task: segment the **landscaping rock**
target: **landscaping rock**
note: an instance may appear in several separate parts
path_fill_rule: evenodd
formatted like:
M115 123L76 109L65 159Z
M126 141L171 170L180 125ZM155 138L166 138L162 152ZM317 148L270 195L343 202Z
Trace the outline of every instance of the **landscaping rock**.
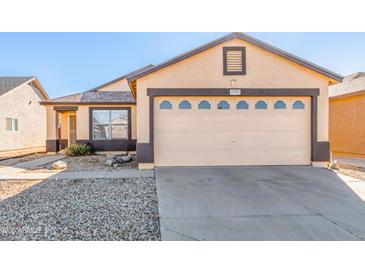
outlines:
M112 167L114 162L114 159L109 159L105 161L105 165Z
M126 155L126 156L117 157L116 160L118 163L122 163L131 161L132 159L133 158L129 155Z
M60 161L57 161L52 164L52 168L58 170L65 169L67 168L67 164L63 161L59 160Z

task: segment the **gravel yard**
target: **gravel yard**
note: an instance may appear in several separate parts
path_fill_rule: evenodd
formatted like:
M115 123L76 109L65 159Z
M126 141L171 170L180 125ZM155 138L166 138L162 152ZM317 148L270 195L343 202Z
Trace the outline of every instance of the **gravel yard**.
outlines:
M345 175L356 178L361 180L365 180L365 169L360 167L356 167L344 164L338 164L336 167L337 171L342 174Z
M22 182L6 181L0 181L0 192L3 199L0 203L0 240L160 240L159 222L155 183L153 178L132 178L130 179L93 179L71 180L46 180L40 183L35 181L30 182L26 189L13 197L14 191L11 186L21 191Z
M67 164L67 168L62 172L69 172L92 171L120 171L124 169L128 169L137 168L137 164L135 160L131 161L132 162L125 163L121 166L117 167L112 167L105 165L105 161L109 158L105 155L91 155L87 156L68 157L61 160ZM52 170L52 163L50 163L45 166L36 168L30 171L32 172L46 172Z
M37 153L29 155L4 160L0 160L0 168L4 167L5 166L11 166L24 162L33 160L42 158L46 156L46 154L44 153Z

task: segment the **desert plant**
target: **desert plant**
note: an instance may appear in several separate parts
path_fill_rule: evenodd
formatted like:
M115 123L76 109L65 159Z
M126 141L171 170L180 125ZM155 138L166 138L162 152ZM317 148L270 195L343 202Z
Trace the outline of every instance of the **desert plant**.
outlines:
M88 155L92 154L92 149L89 145L85 144L74 144L67 147L65 151L66 155L71 156L81 156Z

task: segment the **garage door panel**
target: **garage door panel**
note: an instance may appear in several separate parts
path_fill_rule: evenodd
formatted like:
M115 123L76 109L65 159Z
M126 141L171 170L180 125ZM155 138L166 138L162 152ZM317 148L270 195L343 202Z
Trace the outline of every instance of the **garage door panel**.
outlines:
M239 110L235 109L237 103L242 98L224 98L230 105L230 109L222 110L216 109L216 104L223 98L187 98L192 105L192 109L184 110L177 109L181 98L168 98L174 107L169 110L159 110L159 102L164 99L155 100L155 121L154 125L155 131L155 165L161 166L248 165L297 165L310 163L310 102L309 98L275 98L271 97L261 98L245 98L251 108L247 110ZM305 104L305 110L294 110L290 107L295 100L302 100ZM279 99L286 102L288 109L273 110L274 102ZM204 110L199 110L197 106L201 100L206 100L211 103L212 109ZM264 100L268 105L268 109L262 110L257 110L253 107L258 100Z

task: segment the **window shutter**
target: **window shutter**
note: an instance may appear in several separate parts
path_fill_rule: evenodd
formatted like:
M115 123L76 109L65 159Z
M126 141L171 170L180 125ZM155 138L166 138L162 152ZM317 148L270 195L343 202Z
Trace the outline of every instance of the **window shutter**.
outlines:
M224 47L223 50L224 71L224 75L245 75L246 73L245 47Z

